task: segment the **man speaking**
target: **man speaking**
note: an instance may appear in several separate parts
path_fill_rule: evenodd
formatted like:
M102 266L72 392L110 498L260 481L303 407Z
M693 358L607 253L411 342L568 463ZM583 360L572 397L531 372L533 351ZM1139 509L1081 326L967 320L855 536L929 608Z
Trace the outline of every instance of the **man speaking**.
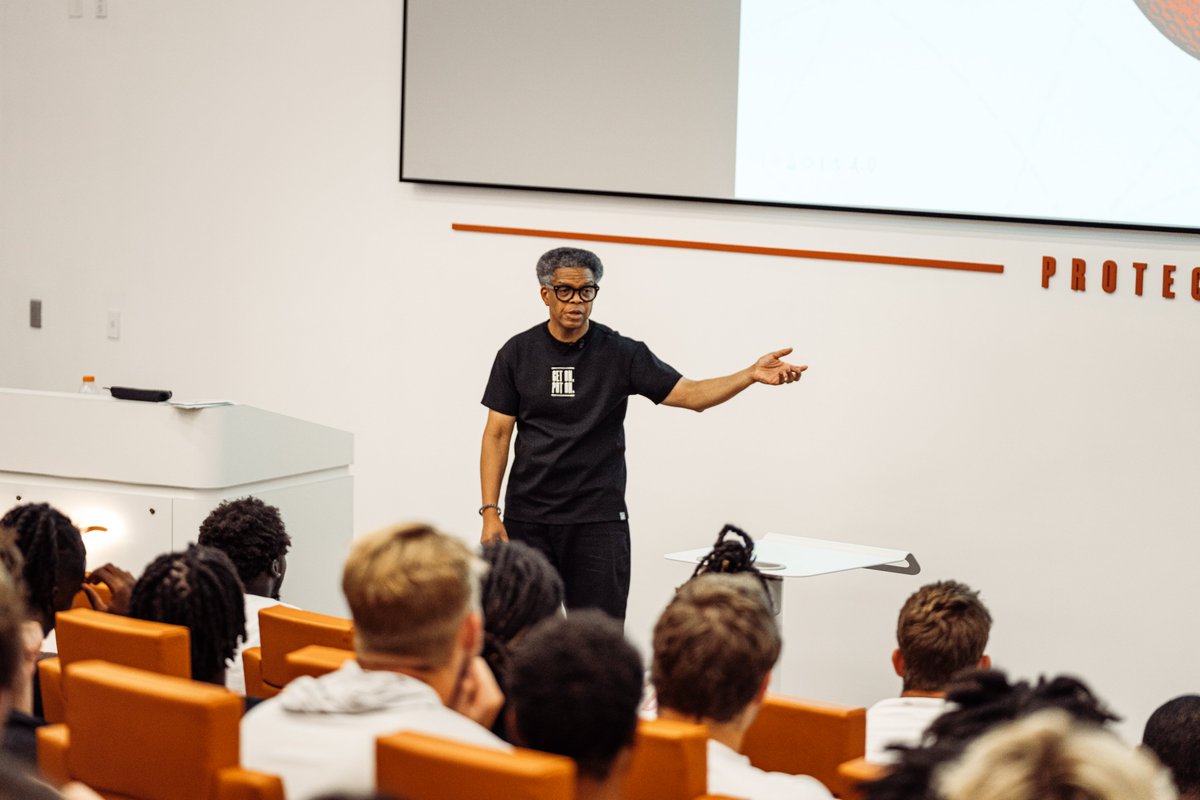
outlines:
M542 255L536 267L541 297L549 312L549 320L509 339L496 355L482 402L489 410L481 448L482 542L517 539L541 550L562 575L567 608L596 607L623 621L630 584L630 538L625 498L626 473L623 423L629 395L640 394L655 403L700 411L724 403L754 383L781 385L799 380L806 367L783 362L791 347L766 354L749 367L727 376L693 381L658 359L646 345L589 319L604 269L596 254L577 248L557 248ZM499 500L514 426L517 431L514 459L502 512Z

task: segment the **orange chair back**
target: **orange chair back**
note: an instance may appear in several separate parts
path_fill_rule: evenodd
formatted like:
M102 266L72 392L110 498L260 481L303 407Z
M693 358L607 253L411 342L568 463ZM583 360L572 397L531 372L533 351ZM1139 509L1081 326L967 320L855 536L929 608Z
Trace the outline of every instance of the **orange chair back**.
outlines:
M80 608L57 614L55 627L59 660L64 668L75 662L93 659L99 659L163 674L186 678L191 676L189 629L183 626L137 619Z
M287 678L289 682L298 677L305 676L318 677L337 670L347 661L355 658L355 651L316 645L309 645L286 655Z
M765 770L808 775L817 778L839 796L844 786L838 776L838 767L842 763L865 755L865 708L844 706L772 695L768 695L754 723L746 733L741 750L755 766Z
M354 650L353 624L350 620L282 606L276 606L259 611L261 652L261 677L263 682L275 688L281 688L289 682L289 676L286 658L289 653L310 645L318 645L345 650Z
M56 614L56 636L58 644L58 657L39 661L38 668L44 719L53 724L65 720L65 700L61 675L64 665L88 659L99 659L169 675L190 678L190 635L186 627L134 619L95 611L89 608L78 608Z
M860 757L839 765L838 773L843 792L839 795L845 800L860 800L866 796L861 788L862 784L880 779L890 772L890 765L878 764L866 761L865 758Z
M625 779L623 797L627 800L693 800L707 793L707 729L702 725L659 719L639 721L630 769Z
M575 764L568 758L518 748L511 752L498 751L411 732L405 732L378 738L376 745L376 782L378 791L412 800L477 800L481 798L503 798L507 800L573 800L575 785Z
M53 777L80 781L101 792L153 800L209 800L215 795L220 771L239 766L239 728L243 707L239 697L219 687L99 661L85 661L69 664L64 671L64 688L71 700L66 709L65 737L62 726L49 726L39 731L39 753L45 771ZM55 745L67 751L55 758ZM54 774L65 766L68 775Z

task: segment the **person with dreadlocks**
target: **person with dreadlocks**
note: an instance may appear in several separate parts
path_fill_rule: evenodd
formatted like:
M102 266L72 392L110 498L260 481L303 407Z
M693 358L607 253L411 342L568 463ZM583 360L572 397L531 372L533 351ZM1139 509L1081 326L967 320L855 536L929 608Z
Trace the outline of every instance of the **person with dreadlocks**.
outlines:
M0 519L0 528L12 532L24 560L23 579L30 609L42 626L44 635L49 637L55 626L55 613L69 609L76 594L80 591L84 581L86 555L83 540L79 530L66 515L46 503L29 503L14 507ZM56 650L52 640L43 647L50 653Z
M246 635L226 666L226 687L239 694L245 694L245 681L241 654L246 649L260 645L258 612L263 609L280 605L294 607L280 601L280 592L287 568L286 556L292 544L278 509L255 497L249 496L235 500L225 501L212 510L200 526L198 544L217 548L229 556L245 589L244 604Z
M898 746L898 761L881 779L861 784L862 796L869 800L942 800L935 785L942 767L957 760L977 738L1007 722L1024 718L1047 709L1059 709L1075 721L1094 726L1104 726L1118 719L1084 682L1069 676L1043 677L1032 683L1026 681L1010 682L1006 674L998 670L978 670L959 675L947 692L948 710L933 721L917 747Z
M129 615L136 618L185 626L189 629L192 680L224 685L226 664L236 648L239 639L245 635L243 588L233 564L225 553L215 548L191 545L185 551L164 554L152 561L134 586Z
M483 581L481 594L484 629L483 656L503 692L507 697L508 676L512 650L528 630L541 621L560 613L563 600L563 585L560 576L542 553L518 541L506 542L497 541L484 546L481 555L489 567ZM491 729L498 735L507 739L504 708Z

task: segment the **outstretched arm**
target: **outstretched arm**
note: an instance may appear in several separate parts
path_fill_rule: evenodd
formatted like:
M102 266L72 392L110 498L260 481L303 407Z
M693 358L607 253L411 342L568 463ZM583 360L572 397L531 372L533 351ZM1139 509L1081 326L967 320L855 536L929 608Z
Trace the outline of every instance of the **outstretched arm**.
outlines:
M498 504L503 477L507 466L511 436L515 426L516 418L490 409L481 445L480 472L482 505ZM497 508L488 508L483 511L481 543L486 544L497 539L507 541L507 533Z
M798 381L808 366L804 365L796 366L780 360L793 351L790 347L766 354L747 368L726 376L695 381L682 377L664 401L665 405L690 409L699 412L725 402L755 383L763 383L771 385L780 385Z

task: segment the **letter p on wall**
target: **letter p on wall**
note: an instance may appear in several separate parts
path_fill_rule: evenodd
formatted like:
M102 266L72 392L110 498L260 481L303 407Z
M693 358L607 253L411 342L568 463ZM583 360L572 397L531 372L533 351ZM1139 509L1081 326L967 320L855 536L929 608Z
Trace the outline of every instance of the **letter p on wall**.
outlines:
M1042 287L1048 289L1049 287L1050 278L1054 276L1056 272L1056 258L1049 256L1043 256L1042 261Z

